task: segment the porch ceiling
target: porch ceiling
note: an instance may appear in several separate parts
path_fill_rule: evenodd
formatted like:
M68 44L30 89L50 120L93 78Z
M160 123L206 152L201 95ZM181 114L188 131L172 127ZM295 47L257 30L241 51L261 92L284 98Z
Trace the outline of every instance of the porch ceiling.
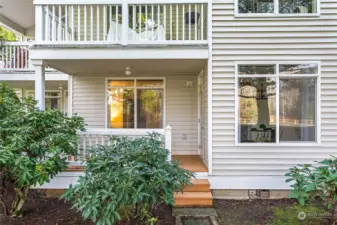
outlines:
M148 60L57 60L49 61L48 64L51 67L63 72L71 75L90 74L102 74L117 75L124 76L126 67L131 67L132 75L142 74L155 75L159 76L164 73L199 73L202 69L204 65L207 61L203 59L174 59L152 60L146 59Z
M6 81L7 84L14 88L21 88L34 90L35 88L35 82L33 81ZM68 81L46 81L45 86L46 90L58 90L60 86L60 84L63 88L63 90L67 90L68 86ZM1 80L0 83L2 82Z
M0 0L0 4L2 7L0 10L0 22L10 27L18 32L23 33L28 29L34 26L35 22L35 20L34 3L33 5L34 0Z

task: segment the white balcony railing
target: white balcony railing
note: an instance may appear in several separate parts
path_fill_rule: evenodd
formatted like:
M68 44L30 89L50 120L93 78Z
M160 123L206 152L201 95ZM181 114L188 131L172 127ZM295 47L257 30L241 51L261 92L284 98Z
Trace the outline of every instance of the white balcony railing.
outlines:
M92 3L74 4L68 5L67 2L61 4L53 3L38 3L42 1L37 1L36 6L37 16L39 24L37 32L37 42L42 43L55 44L80 43L85 44L96 43L123 44L123 45L132 44L207 44L208 24L208 1L204 0L184 0L170 4L169 0L164 4L157 1L144 0L140 2L128 0L110 1L117 3L104 4L100 0L96 1L89 1Z
M172 144L172 139L171 128L172 127L168 126L164 129L106 129L89 129L84 132L77 132L80 137L80 142L78 146L78 151L77 156L68 156L68 161L72 165L80 164L84 158L89 157L88 150L92 147L99 145L107 145L107 146L111 145L111 136L118 136L120 137L125 136L131 138L135 138L145 136L149 133L155 132L161 134L161 137L166 149L170 151L169 160L171 160Z
M27 42L1 42L0 45L0 70L9 72L14 71L22 71L33 70L33 67L30 62L29 57L29 46Z

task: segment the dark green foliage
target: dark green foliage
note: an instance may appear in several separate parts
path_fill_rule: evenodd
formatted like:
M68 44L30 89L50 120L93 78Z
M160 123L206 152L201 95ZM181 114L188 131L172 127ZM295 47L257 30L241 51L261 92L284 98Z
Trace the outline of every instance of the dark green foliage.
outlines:
M161 202L170 205L174 204L173 193L177 191L183 191L183 187L189 184L193 174L179 167L177 162L171 162L167 161L168 151L162 147L163 143L157 139L161 137L156 133L132 140L125 137L112 137L111 146L97 146L90 151L91 156L86 162L85 176L80 178L79 183L75 186L70 186L70 189L61 197L64 199L73 203L73 207L80 211L85 219L89 218L98 225L113 224L120 219L133 220L132 224L138 224L141 222L146 222L154 225L155 219L150 217L148 213L155 204Z
M290 169L286 176L291 177L285 181L288 182L293 182L292 186L293 190L290 197L298 199L299 203L302 205L312 200L314 201L317 197L321 199L330 207L331 207L336 203L337 199L337 158L333 157L334 158L323 160L317 165L309 165L311 164L301 165L297 166Z
M58 111L54 110L42 111L35 108L36 102L31 98L24 99L20 101L13 90L5 84L1 84L0 89L0 192L0 202L5 209L6 213L15 216L20 215L20 211L28 193L29 187L48 182L57 174L67 168L66 155L76 155L78 139L76 134L77 130L85 129L83 119L77 116L69 118ZM7 192L7 188L6 184L10 184L15 187L16 197L10 209L4 202L4 197Z

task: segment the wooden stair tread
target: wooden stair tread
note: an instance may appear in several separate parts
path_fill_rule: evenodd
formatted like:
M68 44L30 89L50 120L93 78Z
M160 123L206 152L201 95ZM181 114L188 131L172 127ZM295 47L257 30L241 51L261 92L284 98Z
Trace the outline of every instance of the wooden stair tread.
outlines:
M195 179L191 180L191 183L194 185L204 184L208 184L209 185L210 184L208 180L209 179Z
M191 182L192 184L184 188L184 192L210 192L210 184L208 180L206 179L193 179Z

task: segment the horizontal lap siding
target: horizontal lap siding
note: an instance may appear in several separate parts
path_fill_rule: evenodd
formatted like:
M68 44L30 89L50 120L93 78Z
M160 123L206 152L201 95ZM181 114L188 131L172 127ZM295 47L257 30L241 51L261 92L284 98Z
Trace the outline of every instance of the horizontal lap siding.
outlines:
M172 75L160 76L166 78L166 124L172 126L172 140L174 154L197 154L198 133L197 114L197 75L182 75ZM73 76L73 112L78 114L84 118L88 128L105 128L106 115L105 110L105 76L96 75L88 76ZM193 87L185 87L185 81L193 81Z
M212 8L213 16L213 61L212 65L213 89L213 115L213 175L258 176L272 176L283 175L291 166L301 163L311 163L325 158L332 154L336 155L337 135L337 31L337 0L321 1L321 13L320 17L279 18L275 17L261 18L234 18L234 0L214 0ZM235 147L235 81L234 77L235 61L269 61L321 61L321 146L299 147Z

